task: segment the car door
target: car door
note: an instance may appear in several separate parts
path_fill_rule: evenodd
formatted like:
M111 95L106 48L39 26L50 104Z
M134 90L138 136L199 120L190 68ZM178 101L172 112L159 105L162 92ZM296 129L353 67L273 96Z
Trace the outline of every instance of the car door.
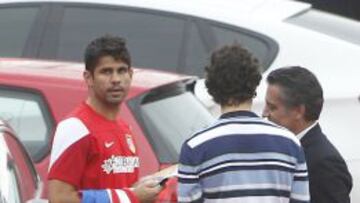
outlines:
M0 146L1 144L0 156L2 157L0 165L4 166L5 163L8 166L5 168L1 167L2 180L0 184L1 185L5 184L6 190L1 186L0 192L6 201L4 202L25 202L29 200L34 198L39 181L37 174L32 162L25 149L14 133L14 131L2 121L0 119Z

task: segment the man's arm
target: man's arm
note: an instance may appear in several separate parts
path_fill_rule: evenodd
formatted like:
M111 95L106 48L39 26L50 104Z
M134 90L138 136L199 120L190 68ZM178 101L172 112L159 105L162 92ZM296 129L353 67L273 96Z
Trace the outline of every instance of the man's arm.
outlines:
M310 202L309 180L307 166L303 149L300 146L299 150L298 157L296 157L296 163L294 172L293 177L293 182L291 187L290 202L291 203L295 202L298 203L310 203Z
M82 193L81 197L75 187L65 182L58 180L49 180L49 202L54 203L86 203L90 202L93 203L128 202L135 203L139 202L143 203L150 202L154 201L158 194L162 189L159 183L156 179L148 179L140 182L132 189L125 188L123 189L115 189L93 190L87 190L79 191Z
M49 180L48 184L49 190L49 202L52 203L80 203L81 201L78 192L75 188L75 187L70 184L67 183L59 180Z
M298 167L295 170L294 176L293 179L293 183L291 187L290 202L309 203L310 203L309 184L308 178L308 174L306 169L306 165L304 164L301 165L303 166Z
M198 203L203 202L203 192L200 183L198 167L195 166L192 159L193 155L192 154L192 149L185 143L182 147L178 168L178 202L185 203Z
M316 163L313 167L313 169L310 174L311 188L311 197L314 202L320 202L343 203L350 203L350 196L349 196L352 186L352 179L345 162L339 158L335 157L328 157Z

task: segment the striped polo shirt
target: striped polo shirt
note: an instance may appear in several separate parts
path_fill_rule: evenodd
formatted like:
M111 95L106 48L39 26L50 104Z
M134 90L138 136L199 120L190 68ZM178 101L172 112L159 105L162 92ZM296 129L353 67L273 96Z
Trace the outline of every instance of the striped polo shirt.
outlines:
M178 177L179 175L178 202L218 202L225 203L229 202L254 203L302 203L309 202L309 190L307 169L303 150L297 138L289 131L248 111L238 111L224 114L211 126L195 134L183 144L180 155Z

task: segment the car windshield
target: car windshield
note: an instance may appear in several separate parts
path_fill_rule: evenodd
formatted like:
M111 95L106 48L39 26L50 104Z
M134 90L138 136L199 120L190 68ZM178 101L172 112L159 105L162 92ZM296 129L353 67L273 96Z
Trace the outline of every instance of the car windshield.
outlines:
M360 31L360 22L343 17L314 9L310 9L305 12L301 13L290 18L286 20L287 22L325 34L340 39L353 43L360 45L360 37L359 39Z
M137 108L133 105L132 109L136 111L136 116L142 120L141 124L145 131L153 147L156 152L161 163L177 163L182 143L195 132L207 126L214 121L214 117L209 112L194 96L190 91L187 91L185 87L178 84L170 87L164 87L158 90L153 91L141 97Z

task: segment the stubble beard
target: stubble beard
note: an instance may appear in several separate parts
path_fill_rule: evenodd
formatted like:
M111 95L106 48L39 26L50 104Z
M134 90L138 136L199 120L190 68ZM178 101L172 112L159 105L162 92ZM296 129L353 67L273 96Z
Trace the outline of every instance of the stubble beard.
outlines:
M107 93L105 101L108 105L112 106L116 106L118 107L125 99L127 94L126 92L122 92L122 94L115 96L112 95L111 92L108 92L108 95Z

